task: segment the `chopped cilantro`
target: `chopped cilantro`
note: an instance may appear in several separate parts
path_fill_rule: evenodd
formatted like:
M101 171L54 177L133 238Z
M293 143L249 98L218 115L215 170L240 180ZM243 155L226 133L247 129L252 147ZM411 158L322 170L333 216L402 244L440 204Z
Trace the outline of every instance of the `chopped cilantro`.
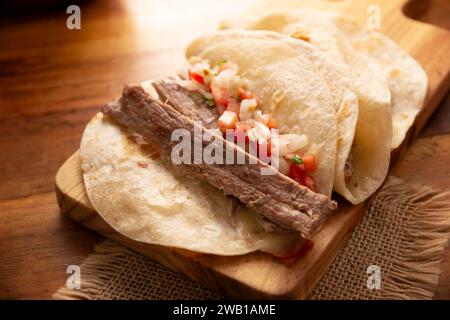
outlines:
M193 99L198 99L203 98L203 95L198 92L191 92L190 95Z
M304 163L302 157L301 159L298 155L294 155L291 160L291 161L297 165L303 164Z
M220 61L217 63L217 66L221 66L221 65L226 63L229 61L225 59Z
M215 102L211 99L206 98L206 103L209 107L213 107L215 106Z
M209 107L214 107L215 105L215 103L213 99L209 99L205 97L201 94L198 92L191 92L190 94L191 98L199 100L200 99L204 100Z

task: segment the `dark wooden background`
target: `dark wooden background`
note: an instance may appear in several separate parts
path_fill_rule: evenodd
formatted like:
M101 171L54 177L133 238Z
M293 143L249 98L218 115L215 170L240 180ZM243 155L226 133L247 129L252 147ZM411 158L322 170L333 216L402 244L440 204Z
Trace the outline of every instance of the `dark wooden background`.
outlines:
M86 123L104 103L116 98L125 82L137 82L169 74L181 61L185 44L195 35L215 26L217 21L227 8L215 1L213 10L207 0L199 0L200 5L193 8L188 1L114 1L100 0L82 2L82 29L70 31L66 27L66 6L51 5L35 8L30 4L26 7L2 8L0 15L0 299L50 298L52 293L65 283L67 265L80 263L103 238L60 216L54 193L54 179L57 169L79 146L80 138ZM441 190L450 190L450 98L448 95L419 138L393 173L407 181L425 184ZM419 19L450 28L450 1L435 0L428 9L420 13ZM450 251L447 250L436 298L450 299Z

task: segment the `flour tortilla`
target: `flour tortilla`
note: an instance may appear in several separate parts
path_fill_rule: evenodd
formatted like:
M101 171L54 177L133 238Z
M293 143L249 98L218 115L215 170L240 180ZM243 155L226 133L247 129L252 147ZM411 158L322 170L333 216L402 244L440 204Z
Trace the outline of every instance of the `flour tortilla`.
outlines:
M297 60L309 60L330 90L332 98L330 102L334 107L337 117L337 149L335 166L334 189L354 204L364 201L382 184L387 174L390 158L390 144L392 135L390 105L390 92L386 80L380 75L367 69L365 61L356 54L350 45L340 34L339 30L326 20L322 21L323 25L313 27L303 24L298 24L299 17L293 14L277 13L265 17L252 23L247 24L246 28L260 31L236 30L227 30L197 39L187 50L187 56L195 55L220 42L226 42L237 50L241 49L235 42L244 39L266 37L285 43L297 52ZM349 183L345 183L344 168L350 153L353 158L353 176ZM286 128L287 133L293 129L288 126L296 127L305 121L297 122L290 117L291 111L286 111L283 116L292 120ZM301 41L281 34L292 35L300 30L309 41ZM300 90L304 85L306 75L301 81L290 83L292 87ZM300 106L297 112L303 112ZM260 30L272 30L277 32L264 31ZM247 52L247 56L253 56ZM254 92L258 92L258 86Z
M392 95L392 108L393 136L391 148L394 149L400 146L413 123L417 115L423 107L428 87L428 79L426 74L421 65L404 50L388 37L376 31L371 31L366 28L362 27L350 18L336 14L330 14L332 20L335 24L347 37L351 42L355 50L365 58L373 68L381 71L388 81Z
M263 231L256 219L256 213L241 207L231 218L230 213L230 200L220 191L195 179L177 173L176 169L144 149L123 130L99 114L93 119L84 132L80 149L84 181L89 199L96 210L114 229L132 239L143 242L186 249L193 251L221 255L238 255L260 250L281 255L289 253L298 248L299 236L269 234ZM336 117L332 96L325 83L308 60L302 61L296 59L297 53L287 44L265 37L256 39L245 38L237 42L242 52L237 54L227 46L211 48L208 52L212 61L222 55L215 51L226 52L228 58L240 65L243 78L249 80L249 90L265 87L257 91L266 108L273 111L282 128L289 128L291 133L307 133L313 143L321 146L318 154L319 168L316 178L323 193L330 195L333 183L337 138ZM256 47L263 48L254 58L262 62L258 68L247 66L241 53L252 50ZM304 82L301 91L291 85L300 81Z
M177 174L173 168L162 163L152 147L148 145L141 146L133 140L129 134L99 113L86 127L81 143L80 151L84 182L90 202L103 219L118 232L136 241L185 249L197 252L221 255L239 255L260 250L283 255L295 250L299 240L297 235L279 235L266 233L257 222L255 213L245 208L239 208L234 215L230 215L231 202L221 191L195 179Z
M221 31L201 37L192 42L186 51L187 58L196 57L209 60L213 65L224 59L231 61L239 66L239 75L246 80L248 89L255 94L261 103L260 108L265 113L270 113L275 119L281 134L304 134L308 137L310 145L315 144L320 146L317 156L318 168L313 174L318 192L330 197L333 185L336 156L337 126L335 106L337 102L323 79L309 59L298 59L298 52L295 41L272 32L257 32L238 30L240 31ZM321 54L309 46L304 54Z
M223 23L222 28L246 27L271 30L286 33L286 26L298 24L320 29L326 32L337 28L358 54L365 60L368 67L384 76L390 88L392 100L392 122L393 130L391 150L400 146L418 114L423 107L428 87L428 78L421 65L404 50L388 37L377 31L372 31L361 25L351 18L340 13L315 10L308 8L319 7L320 1L291 1L281 3L270 1L253 9L244 16ZM301 6L308 7L300 9ZM326 2L326 6L331 4Z

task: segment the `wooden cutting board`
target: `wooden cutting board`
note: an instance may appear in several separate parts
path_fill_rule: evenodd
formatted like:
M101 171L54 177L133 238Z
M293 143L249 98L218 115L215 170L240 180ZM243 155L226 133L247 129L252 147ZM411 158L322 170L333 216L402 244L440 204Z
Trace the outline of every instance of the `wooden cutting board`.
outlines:
M85 191L80 166L79 152L69 158L59 170L56 177L56 194L63 215L109 238L117 241L161 263L174 270L184 274L196 281L231 298L306 298L313 289L364 214L364 208L367 203L354 206L339 198L339 210L313 239L314 247L308 255L291 266L287 267L268 254L256 253L234 257L223 257L208 255L201 255L182 250L141 243L129 239L117 233L97 214L90 204ZM426 24L405 17L404 13L413 14L420 10L422 1L411 1L405 6L406 1L401 0L369 1L353 1L321 1L320 6L335 10L341 10L358 19L363 23L367 17L367 8L369 4L379 5L382 13L382 32L391 37L421 63L429 76L429 90L423 111L419 115L405 142L394 154L393 163L397 161L407 149L412 140L420 131L448 89L450 82L450 31Z

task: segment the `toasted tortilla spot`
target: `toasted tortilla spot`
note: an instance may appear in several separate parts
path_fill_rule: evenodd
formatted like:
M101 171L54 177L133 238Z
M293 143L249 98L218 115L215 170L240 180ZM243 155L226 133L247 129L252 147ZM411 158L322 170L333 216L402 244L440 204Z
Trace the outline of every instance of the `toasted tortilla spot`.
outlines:
M370 36L353 43L354 48L358 50L367 52L368 53L373 54L379 51L380 51L383 46L383 42L380 38L372 36Z
M291 33L291 37L308 42L311 40L309 31L303 28L298 28L292 35Z
M390 78L394 78L393 79L397 78L401 75L401 71L398 69L395 68L391 70L389 74Z
M344 118L348 117L350 110L349 111L350 106L349 105L349 101L344 100L341 105L341 108L337 115L338 117L338 122L344 120Z
M148 168L148 164L146 162L142 161L138 161L137 164L138 167L143 168L143 169Z
M345 19L342 17L338 17L335 22L338 27L345 30L347 32L354 32L358 31L360 27L359 26L357 22L353 20Z

